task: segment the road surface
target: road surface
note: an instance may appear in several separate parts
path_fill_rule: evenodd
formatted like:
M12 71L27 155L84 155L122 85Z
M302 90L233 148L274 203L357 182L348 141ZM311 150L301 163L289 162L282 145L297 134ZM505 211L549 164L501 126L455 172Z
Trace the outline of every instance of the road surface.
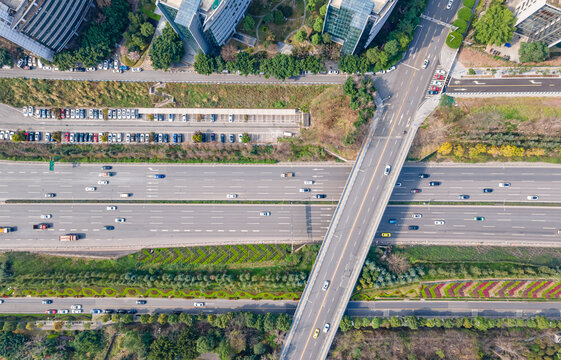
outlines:
M536 93L561 92L561 78L513 78L497 79L493 78L485 79L458 79L452 78L447 86L446 93L452 96L456 94L471 93Z

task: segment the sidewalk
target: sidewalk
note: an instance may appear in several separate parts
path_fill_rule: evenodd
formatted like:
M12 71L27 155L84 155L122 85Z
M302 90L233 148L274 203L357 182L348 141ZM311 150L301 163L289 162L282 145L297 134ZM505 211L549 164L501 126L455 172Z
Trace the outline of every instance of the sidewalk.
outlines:
M561 67L532 67L534 68L526 67L502 67L490 68L486 67L470 68L475 71L475 74L469 74L469 69L465 67L460 63L456 61L456 65L451 73L451 77L458 79L467 79L471 78L475 79L482 78L514 78L537 77L544 77L557 78L561 77Z

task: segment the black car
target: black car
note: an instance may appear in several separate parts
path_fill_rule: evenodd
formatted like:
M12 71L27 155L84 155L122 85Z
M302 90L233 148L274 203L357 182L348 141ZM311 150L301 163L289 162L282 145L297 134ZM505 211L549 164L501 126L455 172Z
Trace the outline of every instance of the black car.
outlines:
M441 185L441 182L437 181L431 181L430 183L429 181L429 186L437 186Z
M147 301L145 300L138 300L137 299L136 304L141 305L143 305L147 303Z
M326 194L316 194L315 197L317 199L321 199L326 198Z
M225 143L226 138L225 135L226 134L220 134L220 139L221 143Z
M108 225L109 226L104 226L104 229L107 230L114 230L115 228L114 226Z
M420 227L416 225L412 225L407 228L410 230L418 230L419 228Z
M431 177L430 176L429 174L419 174L418 177L422 179L427 178Z
M115 313L115 310L111 309L105 309L104 312L106 314L111 314Z
M112 166L102 166L102 170L111 170L112 168Z
M211 133L210 136L210 142L214 142L216 137L214 133Z
M493 189L491 188L484 188L483 191L483 193L492 193L493 191Z
M120 309L116 310L116 313L119 314L123 314L127 313L127 311L123 309Z
M461 200L466 200L470 198L470 196L468 195L459 195L458 199L459 198Z
M125 312L128 314L136 314L137 312L137 310L135 309L130 309Z

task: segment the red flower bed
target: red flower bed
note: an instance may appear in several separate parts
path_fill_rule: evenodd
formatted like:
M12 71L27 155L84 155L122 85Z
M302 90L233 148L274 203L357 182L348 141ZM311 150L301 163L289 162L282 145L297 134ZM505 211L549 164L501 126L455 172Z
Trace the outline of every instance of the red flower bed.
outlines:
M460 297L464 297L466 296L464 292L465 290L465 289L469 288L473 283L471 282L466 282L458 291Z
M537 298L537 294L539 293L540 289L545 289L551 285L552 283L552 281L547 281L544 283L542 283L542 287L541 285L537 290L532 293L532 298Z
M485 298L489 298L490 296L489 292L500 283L498 282L492 282L488 287L483 290L483 295Z
M499 291L497 292L498 296L502 298L505 297L505 293L508 288L514 284L514 282L513 281L509 281L504 284L503 285Z
M535 283L525 289L522 294L522 297L528 297L529 292L533 289L537 287L542 284L542 281L536 281Z
M471 293L473 297L480 297L479 292L479 290L486 286L489 282L483 282L474 289Z
M513 296L516 291L522 287L526 285L526 281L521 281L521 282L511 289L510 288L509 293L508 291L509 296Z
M549 299L550 297L551 299L551 295L555 293L555 292L561 288L561 283L560 283L552 289L547 292L544 297ZM560 295L559 293L554 296L557 297Z
M441 283L436 286L434 290L435 296L435 297L440 299L442 296L441 289L446 285L445 283Z
M450 287L447 291L448 298L449 297L455 297L454 290L461 285L463 285L460 283L454 283L454 285Z

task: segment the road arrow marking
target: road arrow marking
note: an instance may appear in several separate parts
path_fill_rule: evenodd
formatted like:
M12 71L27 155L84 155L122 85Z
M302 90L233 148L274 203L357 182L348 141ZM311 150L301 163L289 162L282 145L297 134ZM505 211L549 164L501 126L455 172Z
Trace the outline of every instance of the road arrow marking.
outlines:
M474 79L473 83L479 85L484 85L486 84L475 80Z

